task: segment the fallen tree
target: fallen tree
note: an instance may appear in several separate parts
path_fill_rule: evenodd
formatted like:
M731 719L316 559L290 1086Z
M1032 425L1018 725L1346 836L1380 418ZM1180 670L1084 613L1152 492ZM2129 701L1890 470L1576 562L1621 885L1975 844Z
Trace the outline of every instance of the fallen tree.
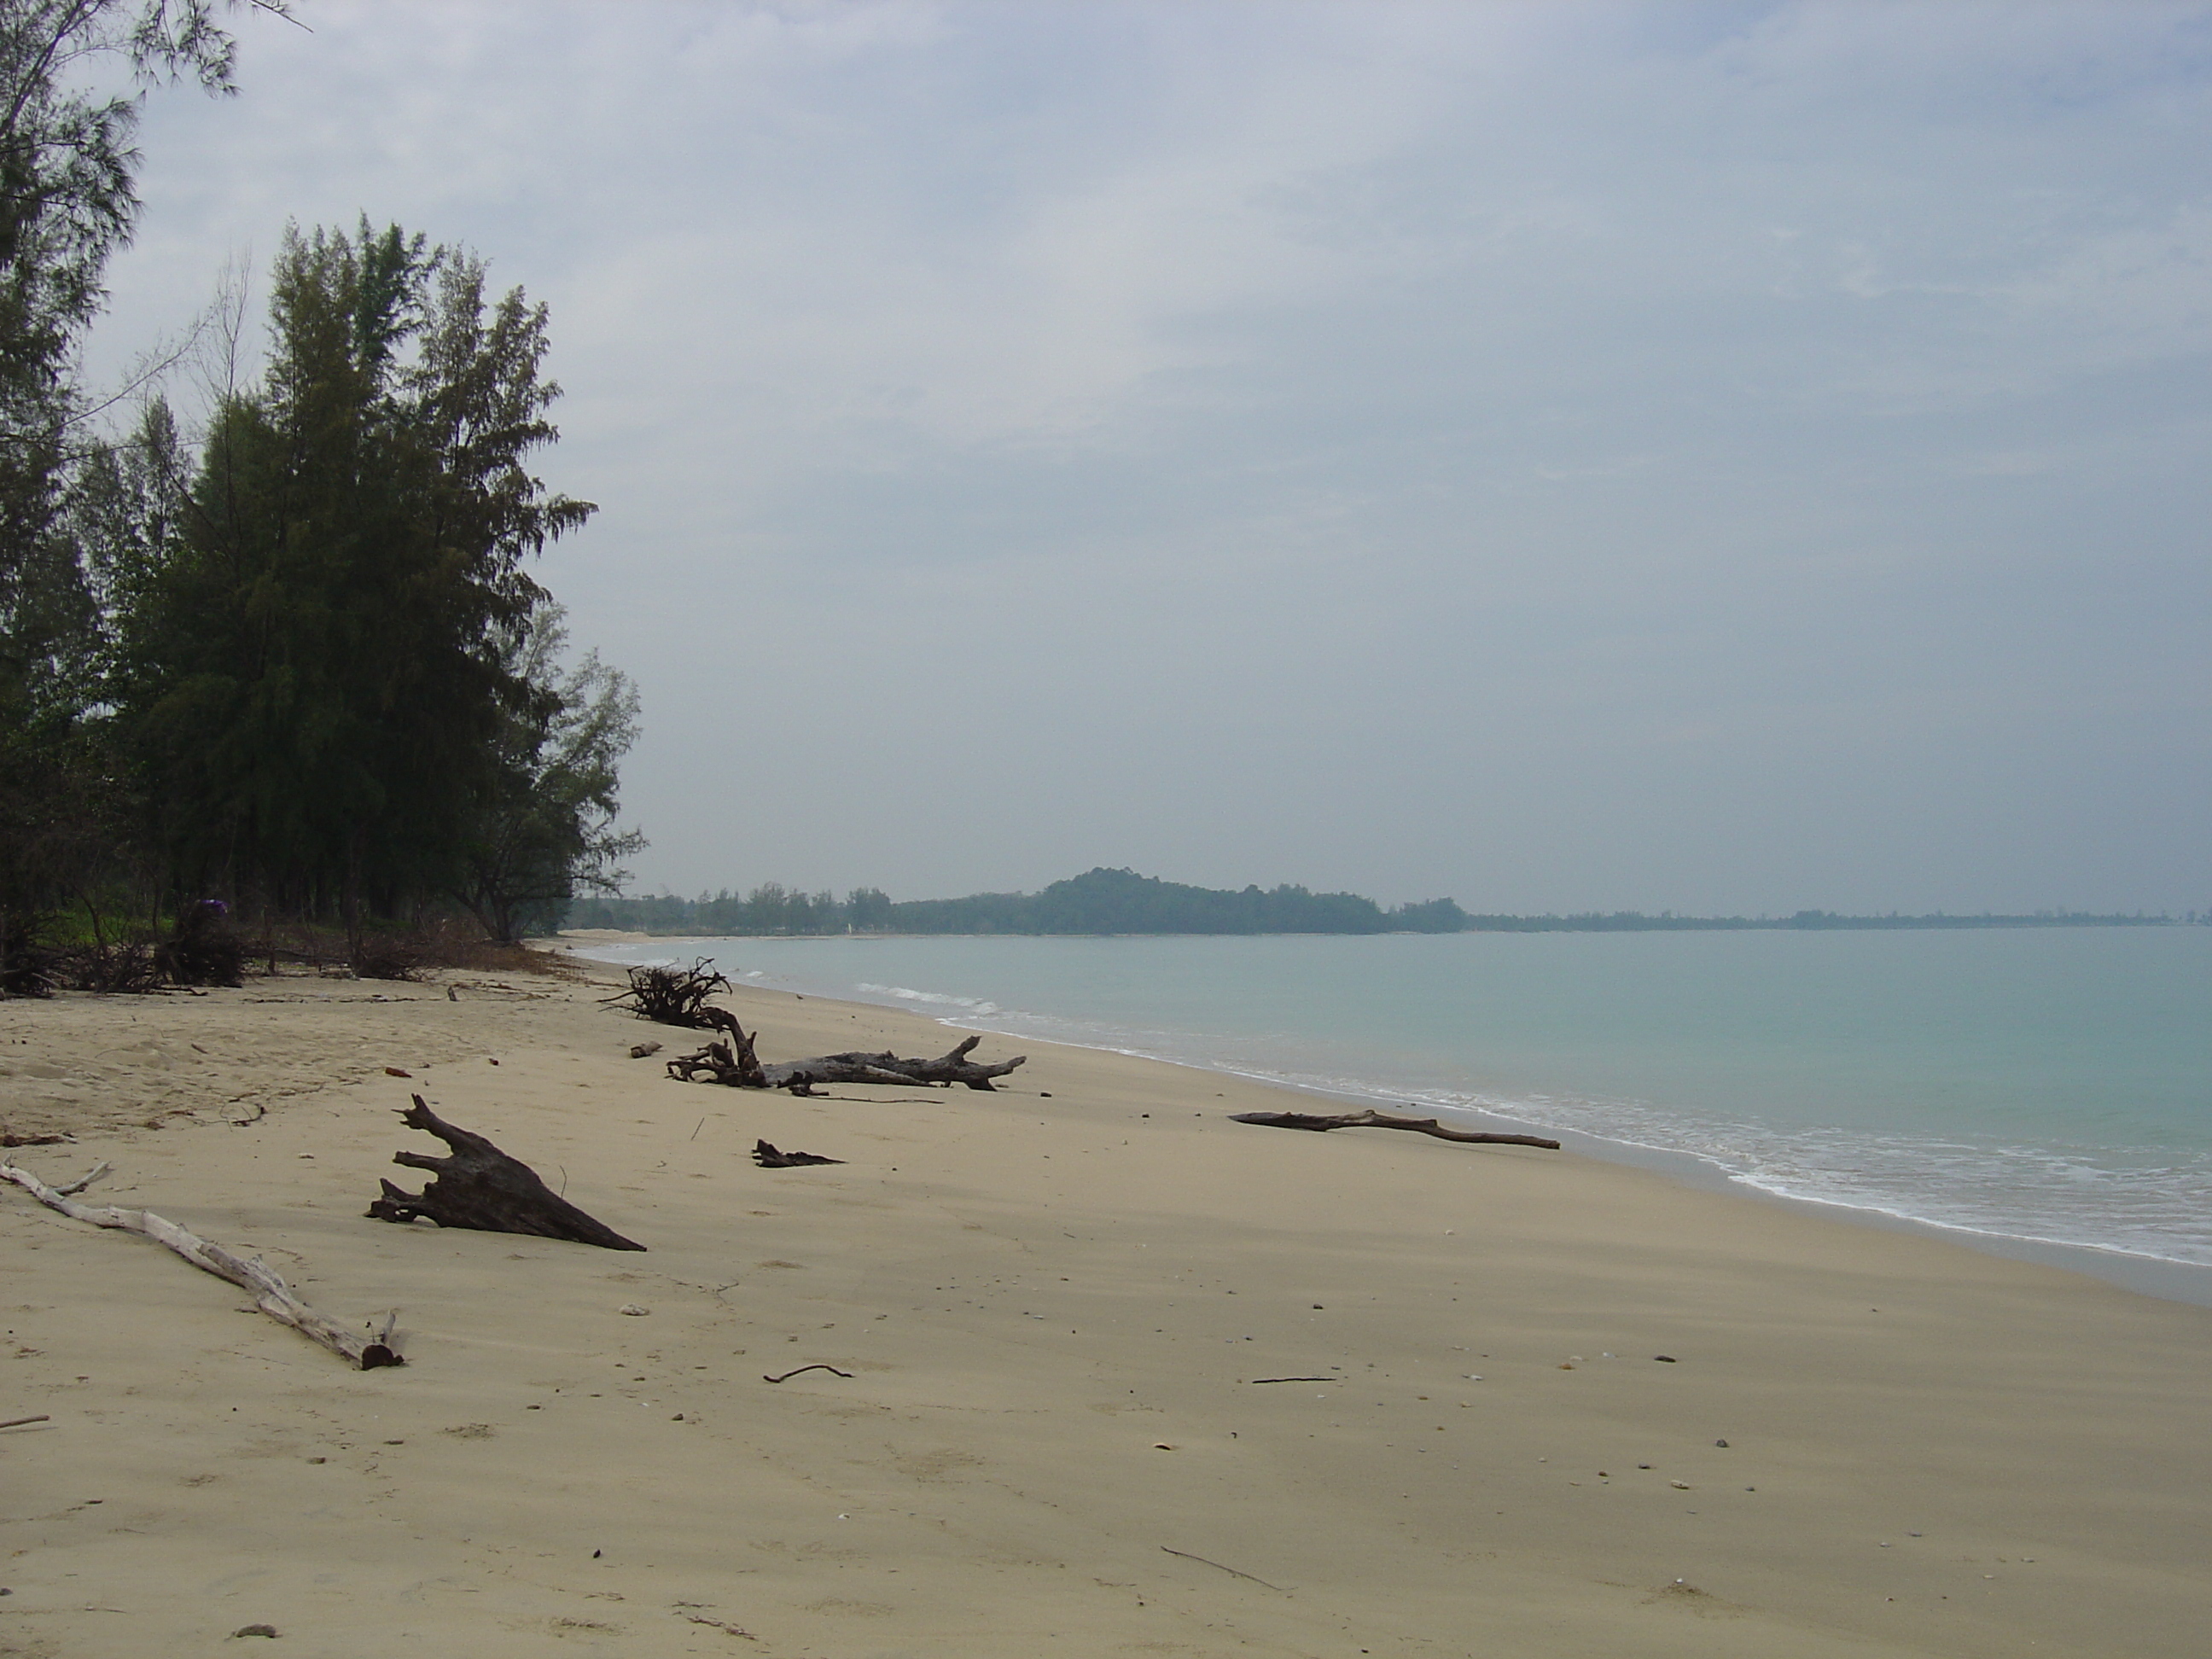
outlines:
M1261 1126L1321 1132L1364 1126L1414 1132L1455 1142L1524 1146L1557 1151L1561 1147L1559 1140L1528 1135L1454 1129L1443 1126L1434 1117L1423 1119L1385 1114L1369 1109L1356 1113L1335 1115L1312 1115L1286 1112L1260 1112L1232 1115L1232 1121Z
M444 1227L552 1237L617 1250L643 1251L647 1247L618 1234L551 1191L531 1168L502 1152L487 1139L444 1121L430 1110L421 1095L414 1095L412 1107L399 1115L407 1126L434 1134L452 1150L444 1158L404 1151L394 1154L395 1164L434 1172L421 1194L408 1194L387 1180L380 1182L383 1195L370 1203L367 1216L403 1224L424 1217Z
M666 1061L669 1075L682 1081L707 1081L728 1086L787 1090L799 1096L811 1093L816 1085L830 1084L878 1084L901 1086L958 1085L982 1091L994 1091L994 1081L1025 1063L1026 1055L991 1065L980 1065L967 1059L982 1038L971 1035L942 1057L902 1058L890 1051L878 1053L848 1052L773 1064L761 1062L754 1052L754 1042L732 1022L731 1040L713 1042L696 1053Z
M151 1211L86 1206L71 1198L108 1171L105 1163L85 1176L62 1188L50 1188L13 1164L0 1163L0 1178L22 1187L42 1204L70 1218L98 1227L132 1232L163 1246L197 1267L240 1287L254 1297L259 1310L297 1330L363 1370L404 1364L403 1358L388 1343L392 1320L387 1320L383 1334L372 1340L313 1310L293 1293L282 1278L258 1258L247 1259L203 1239Z

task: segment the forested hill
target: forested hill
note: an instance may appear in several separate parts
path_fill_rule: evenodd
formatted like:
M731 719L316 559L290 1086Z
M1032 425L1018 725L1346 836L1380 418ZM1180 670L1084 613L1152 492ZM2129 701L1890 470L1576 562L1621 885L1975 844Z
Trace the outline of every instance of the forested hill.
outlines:
M862 933L1080 935L1565 932L1819 931L2172 925L2171 917L2051 912L2024 915L1850 915L1811 909L1783 918L1690 917L1627 912L1558 915L1469 915L1449 897L1386 909L1366 897L1344 893L1316 894L1297 885L1215 890L1101 867L1032 893L976 894L962 898L896 902L877 888L857 889L842 900L828 891L811 895L769 883L743 896L728 891L693 900L668 896L581 900L570 906L566 926L576 928L617 928L662 935L738 936Z
M1347 893L1314 893L1299 885L1215 890L1103 867L1050 884L1036 894L986 894L956 899L915 901L890 905L890 930L920 933L1141 934L1375 933L1397 931L1458 932L1465 915L1449 898L1385 911L1374 900Z
M1049 885L1038 893L985 893L959 898L895 902L876 888L858 889L841 901L829 892L809 895L770 884L742 896L726 891L693 901L668 896L585 900L571 906L568 927L623 928L659 934L733 935L878 933L921 934L1199 934L1443 933L1461 931L1468 919L1449 898L1384 909L1370 898L1346 893L1316 894L1299 885L1215 890L1103 867Z

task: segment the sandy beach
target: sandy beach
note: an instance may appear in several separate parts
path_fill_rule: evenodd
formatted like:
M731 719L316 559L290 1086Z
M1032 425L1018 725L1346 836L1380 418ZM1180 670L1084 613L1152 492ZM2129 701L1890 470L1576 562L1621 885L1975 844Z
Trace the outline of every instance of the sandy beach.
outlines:
M290 977L202 995L0 1004L0 1124L75 1139L5 1154L53 1183L113 1163L88 1201L145 1206L276 1267L319 1310L360 1326L398 1310L404 1368L357 1373L151 1243L73 1223L0 1186L0 1419L46 1416L0 1435L0 1654L58 1659L234 1653L267 1626L281 1654L909 1655L2197 1656L2212 1626L2212 1575L2204 1571L2212 1310L1564 1154L1369 1132L1302 1136L1228 1121L1291 1099L1233 1078L1045 1045L997 1093L842 1087L815 1101L676 1083L629 1045L688 1039L599 1006L603 984L460 973L416 986ZM364 1219L394 1151L441 1151L395 1117L412 1091L532 1166L647 1254ZM946 1029L898 1012L742 989L726 997L771 1060L853 1048L943 1052ZM757 1138L846 1161L793 1170L755 1167Z

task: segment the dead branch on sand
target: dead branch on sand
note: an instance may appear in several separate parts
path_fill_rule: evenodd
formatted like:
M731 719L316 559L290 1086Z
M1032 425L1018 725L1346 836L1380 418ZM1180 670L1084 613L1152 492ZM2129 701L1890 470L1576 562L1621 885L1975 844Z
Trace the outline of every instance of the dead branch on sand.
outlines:
M753 1152L754 1160L760 1168L781 1168L842 1164L846 1161L798 1151L784 1152L765 1139L758 1139Z
M1328 1115L1281 1112L1262 1112L1232 1115L1232 1121L1262 1126L1322 1132L1362 1126L1411 1131L1455 1142L1524 1146L1557 1151L1561 1144L1555 1139L1519 1134L1460 1130L1443 1127L1434 1118L1421 1119L1384 1114L1370 1109L1356 1113Z
M403 1358L383 1340L369 1341L307 1306L295 1295L282 1278L258 1258L244 1259L149 1211L113 1207L98 1208L76 1202L68 1194L81 1190L102 1172L99 1170L63 1188L52 1188L15 1164L0 1163L0 1178L21 1186L52 1210L88 1224L136 1233L167 1248L198 1268L237 1285L255 1297L260 1311L293 1328L365 1370L404 1364Z
M824 1363L814 1363L777 1376L763 1374L763 1381L773 1384L779 1384L799 1375L814 1370L827 1370L838 1376L849 1380L854 1374Z

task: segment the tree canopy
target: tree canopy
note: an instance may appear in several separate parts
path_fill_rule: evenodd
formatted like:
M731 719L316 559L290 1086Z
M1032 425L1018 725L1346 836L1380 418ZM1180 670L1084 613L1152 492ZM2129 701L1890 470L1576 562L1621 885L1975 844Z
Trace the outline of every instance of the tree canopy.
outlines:
M187 77L215 94L231 90L234 47L210 0L0 0L0 989L12 979L40 916L133 879L173 915L216 896L264 915L343 919L356 944L365 921L465 906L503 937L557 910L580 888L619 880L618 860L642 842L615 830L617 762L636 737L635 690L593 656L568 666L562 613L526 566L551 540L582 527L596 508L551 489L532 469L555 441L546 309L517 288L493 295L482 258L394 226L288 230L270 272L266 368L251 385L226 384L189 425L161 397L146 396L128 430L114 434L75 376L79 344L100 308L102 270L135 226L134 137L144 86ZM83 89L96 64L112 60L137 78L137 90L101 97Z
M110 469L125 505L100 558L116 605L112 697L173 883L179 891L228 892L292 914L401 915L441 894L457 896L506 933L526 908L568 896L562 880L597 875L628 844L583 822L612 817L615 761L635 734L635 699L620 677L596 664L564 678L559 611L525 566L548 542L585 524L593 505L550 491L529 465L558 434L546 415L559 389L543 376L548 315L518 288L492 300L477 257L364 221L356 232L289 232L272 272L268 365L259 382L222 400L191 477L161 478L168 416L151 410L132 466Z

